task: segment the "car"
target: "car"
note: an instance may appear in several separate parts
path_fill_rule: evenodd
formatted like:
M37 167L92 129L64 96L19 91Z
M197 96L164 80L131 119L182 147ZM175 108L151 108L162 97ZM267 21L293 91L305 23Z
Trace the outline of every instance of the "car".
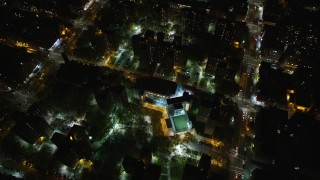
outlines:
M41 63L39 64L37 64L33 70L32 73L35 74L39 73L40 72L42 67Z
M32 73L36 74L41 70L39 69L41 68L37 67L35 68L34 68Z

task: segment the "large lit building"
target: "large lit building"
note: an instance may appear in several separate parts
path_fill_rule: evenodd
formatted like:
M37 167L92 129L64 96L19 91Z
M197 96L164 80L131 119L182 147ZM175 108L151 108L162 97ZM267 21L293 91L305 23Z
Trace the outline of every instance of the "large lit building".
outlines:
M188 112L191 106L193 95L191 95L187 92L183 92L183 96L167 99L167 104L168 104L167 108L167 112L169 117L169 119L167 123L170 123L169 127L171 127L174 133L177 133L187 131L191 129L192 127L192 123L189 119L187 112Z
M138 80L137 84L138 88L142 90L141 101L147 103L152 104L157 106L166 107L167 105L166 99L167 99L176 95L177 88L177 84L171 81L166 80L154 77L149 77L142 79Z
M192 128L192 124L189 118L187 113L191 107L193 97L193 93L188 90L184 89L182 86L171 81L165 80L159 78L153 77L148 78L140 79L137 83L139 89L142 90L141 98L141 102L153 106L154 108L161 109L168 115L167 124L168 128L172 128L173 133L177 133L187 131Z

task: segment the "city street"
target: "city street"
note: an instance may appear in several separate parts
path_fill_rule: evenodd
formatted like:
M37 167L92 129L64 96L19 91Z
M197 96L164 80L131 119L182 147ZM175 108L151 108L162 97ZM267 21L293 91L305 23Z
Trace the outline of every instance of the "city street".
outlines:
M253 169L250 163L251 161L252 153L247 146L249 143L246 139L249 133L253 131L248 126L249 121L253 121L258 110L254 103L252 100L252 96L255 94L254 89L255 70L259 67L261 60L260 52L261 42L263 38L263 35L261 35L262 26L262 18L263 10L262 1L256 0L249 0L249 8L246 19L247 25L249 29L250 40L249 43L249 49L246 49L242 63L240 82L242 86L239 95L231 99L237 103L240 110L242 114L238 132L233 139L237 139L236 147L232 149L229 155L230 163L229 169L231 173L230 180L239 175L243 176L243 179L248 179L250 174Z
M185 144L188 149L209 155L214 159L213 164L221 168L227 168L225 163L229 160L230 179L234 179L237 175L242 175L247 179L254 166L250 164L252 155L252 151L248 147L248 143L246 137L252 134L253 130L249 128L248 124L253 121L258 110L256 106L252 101L252 97L255 93L255 87L256 70L261 62L260 49L263 38L262 28L263 30L262 17L263 11L262 2L257 0L249 0L249 8L246 19L250 37L249 44L249 48L245 50L244 58L241 65L241 71L238 79L241 86L241 93L231 99L238 105L241 115L239 124L237 124L233 139L234 147L229 148L221 142L213 139L203 137L195 134L197 142L192 142ZM49 79L57 73L61 64L65 62L60 54L65 51L70 59L85 64L89 64L103 67L120 72L125 77L133 81L142 76L148 76L147 73L136 71L131 65L133 62L133 53L128 44L121 46L109 56L102 58L102 62L89 61L73 55L73 51L77 48L77 41L90 25L93 25L99 12L107 1L90 0L85 6L80 17L72 22L73 30L66 34L64 38L59 39L53 44L51 48L43 50L33 47L28 47L30 51L35 51L42 55L39 64L35 65L33 72L25 79L24 83L19 85L14 91L0 83L0 92L8 92L11 94L5 97L22 112L26 112L31 105L41 99L42 94L50 84ZM179 72L177 76L183 76L187 79L185 84L211 93L215 91L215 86L213 82L213 77L205 77L205 66L191 63L183 72ZM103 139L95 144L94 147L100 147L114 131L123 128L115 123L112 131L106 132L107 136ZM165 113L167 109L161 109L163 116L160 120L165 135L169 135L165 121L169 116ZM0 41L10 46L17 46L14 40ZM169 164L167 167L167 178L171 180ZM205 88L200 84L205 80L207 81ZM158 75L156 70L154 76ZM173 78L175 82L177 78Z

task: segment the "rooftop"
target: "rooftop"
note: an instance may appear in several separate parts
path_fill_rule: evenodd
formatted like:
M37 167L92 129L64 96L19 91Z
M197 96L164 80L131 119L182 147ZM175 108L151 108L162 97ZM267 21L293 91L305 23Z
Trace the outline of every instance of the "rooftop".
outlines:
M173 98L167 99L167 103L168 105L170 104L174 104L183 102L188 101L186 102L191 102L193 97L193 95L188 94L190 93L184 92L183 96Z
M177 84L174 82L154 77L149 77L142 79L138 80L137 85L138 88L144 90L167 96L170 96L175 94L177 88Z

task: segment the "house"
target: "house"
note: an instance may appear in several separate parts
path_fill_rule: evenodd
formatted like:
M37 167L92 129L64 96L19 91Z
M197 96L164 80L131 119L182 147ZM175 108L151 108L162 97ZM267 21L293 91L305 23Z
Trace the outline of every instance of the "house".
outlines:
M191 129L192 127L192 122L190 121L187 113L191 107L191 106L193 95L191 95L187 92L186 92L182 94L184 95L183 96L167 99L167 111L170 121L169 123L171 123L171 127L175 133L186 131Z
M78 164L82 165L91 166L92 164L91 160L93 155L93 153L91 147L89 143L89 137L86 132L83 126L73 125L71 129L69 131L67 135L62 134L56 132L51 139L51 140L58 148L58 149L55 154L56 157L64 164L68 166L73 168L74 167Z
M21 119L17 123L14 128L14 131L20 138L29 143L32 144L36 143L38 141L43 141L45 138L49 138L53 135L53 131L50 125L41 117L32 115L28 115L24 113L23 112Z

